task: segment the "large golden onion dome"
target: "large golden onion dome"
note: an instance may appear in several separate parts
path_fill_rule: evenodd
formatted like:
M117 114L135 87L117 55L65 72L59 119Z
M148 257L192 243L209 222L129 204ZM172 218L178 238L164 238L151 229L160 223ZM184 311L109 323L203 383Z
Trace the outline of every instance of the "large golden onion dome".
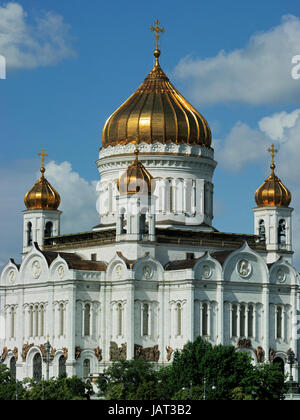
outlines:
M211 130L206 120L176 89L171 83L161 68L159 62L160 51L157 48L154 53L156 61L154 66L142 84L133 95L110 116L105 124L102 133L102 147L113 146L120 144L124 145L133 142L142 143L140 142L153 143L158 142L165 143L169 142L191 144L195 144L208 147L211 147Z
M138 159L138 150L136 147L135 154L135 160L130 164L126 170L117 180L117 187L120 195L131 195L136 194L147 195L151 195L155 188L155 183L154 179L144 166Z
M271 174L265 181L257 190L255 193L255 200L258 207L274 206L277 207L288 207L290 203L292 198L291 193L288 189L275 174L274 154L278 151L274 149L274 145L272 145L272 148L267 150L272 153L272 163L270 167L272 171Z
M43 157L42 166L40 170L42 175L32 188L27 192L24 198L24 202L27 210L57 210L59 206L61 201L59 193L54 189L44 176L45 171L44 162L44 157L48 155L45 154L43 148L43 152L38 155Z

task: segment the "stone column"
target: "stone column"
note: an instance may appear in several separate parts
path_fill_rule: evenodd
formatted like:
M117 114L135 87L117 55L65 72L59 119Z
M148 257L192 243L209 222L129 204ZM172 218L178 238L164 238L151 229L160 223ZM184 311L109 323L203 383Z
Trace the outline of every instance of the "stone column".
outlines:
M224 287L222 283L218 283L217 288L218 315L217 324L217 344L224 344Z
M75 345L76 347L76 285L72 283L69 287L67 313L67 321L66 323L67 327L66 336L66 340L68 351L68 359L66 362L66 368L68 376L71 376L76 374Z
M263 288L262 296L263 308L263 320L262 324L263 328L262 334L263 338L263 345L265 352L265 358L266 362L269 361L269 345L270 339L269 334L270 318L269 297L269 292L268 285L264 285Z

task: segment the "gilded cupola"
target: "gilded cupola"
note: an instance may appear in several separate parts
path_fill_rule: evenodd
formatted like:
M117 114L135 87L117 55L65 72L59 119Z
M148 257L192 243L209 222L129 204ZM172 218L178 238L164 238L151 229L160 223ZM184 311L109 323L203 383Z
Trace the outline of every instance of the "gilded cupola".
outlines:
M275 174L274 155L279 151L275 149L273 144L272 147L267 150L272 154L272 163L270 167L272 171L270 175L265 181L257 190L255 194L255 200L258 207L265 207L269 206L282 207L288 207L291 201L291 193L288 189Z
M44 152L43 148L41 153L38 155L42 157L42 166L40 170L41 176L35 184L26 194L24 198L24 202L27 210L57 210L60 204L60 196L47 180L44 175L45 172L44 161L45 156L49 156Z
M117 187L120 195L131 195L136 194L147 195L151 195L155 188L155 183L154 179L144 166L138 159L138 150L136 147L135 153L135 157L134 161L130 164L126 170L117 180Z
M157 25L160 23L157 20L156 27L149 28L156 32L156 48L154 52L155 61L155 65L139 88L110 116L106 122L102 132L102 147L113 146L120 144L124 145L131 142L142 143L140 142L153 143L158 142L165 143L172 142L176 143L193 144L209 147L211 146L211 130L206 120L178 91L171 83L159 64L159 58L161 53L158 47L158 33L165 31Z

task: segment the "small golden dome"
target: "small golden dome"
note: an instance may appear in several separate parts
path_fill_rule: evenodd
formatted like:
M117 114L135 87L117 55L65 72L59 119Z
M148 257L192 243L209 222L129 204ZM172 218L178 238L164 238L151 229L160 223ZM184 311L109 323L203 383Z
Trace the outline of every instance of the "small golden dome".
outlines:
M156 49L154 52L156 62L153 68L144 81L134 94L109 117L102 131L102 147L113 146L120 144L127 144L131 142L142 143L140 142L153 143L158 142L165 143L172 142L176 143L195 144L208 147L211 147L211 130L206 120L176 89L171 83L161 68L158 60L160 55L160 50Z
M43 152L38 156L42 156L42 166L40 170L42 174L40 178L30 190L26 194L24 198L24 202L27 210L57 210L60 204L61 199L58 193L51 185L44 176L45 171L44 162L44 157L48 155L45 154L43 148Z
M135 149L135 155L136 155L135 159L129 166L126 170L117 180L117 187L120 195L131 195L136 194L147 195L151 195L155 188L155 183L154 179L144 166L138 159L138 149Z
M263 184L259 187L255 193L255 200L258 207L274 206L277 207L288 207L291 201L291 193L288 189L275 174L274 153L278 152L274 149L274 145L272 145L272 148L267 150L272 153L272 163L270 167L272 171L271 175L267 178Z

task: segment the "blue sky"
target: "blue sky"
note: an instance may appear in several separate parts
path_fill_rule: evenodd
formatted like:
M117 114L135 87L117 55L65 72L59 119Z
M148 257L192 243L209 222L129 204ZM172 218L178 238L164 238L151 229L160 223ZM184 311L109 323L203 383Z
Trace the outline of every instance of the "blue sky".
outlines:
M87 230L94 226L97 216L93 201L94 181L99 180L95 163L101 143L101 131L106 119L140 84L153 65L154 38L148 27L158 18L166 31L161 40L161 65L173 83L181 92L207 119L213 131L213 144L219 164L215 173L215 215L214 226L221 231L253 233L254 192L268 174L270 159L266 151L267 146L273 143L281 149L277 159L277 174L292 191L295 210L294 226L300 227L300 200L297 190L299 175L297 134L300 124L300 80L293 80L290 73L292 56L300 55L300 3L295 0L255 1L191 1L113 2L73 0L28 0L15 2L0 2L0 55L7 57L7 78L0 81L0 124L1 128L0 181L1 202L0 207L0 263L14 255L18 261L21 247L23 196L36 179L40 163L36 155L43 146L49 154L48 178L62 195L63 231ZM300 238L294 236L296 249L300 255Z

